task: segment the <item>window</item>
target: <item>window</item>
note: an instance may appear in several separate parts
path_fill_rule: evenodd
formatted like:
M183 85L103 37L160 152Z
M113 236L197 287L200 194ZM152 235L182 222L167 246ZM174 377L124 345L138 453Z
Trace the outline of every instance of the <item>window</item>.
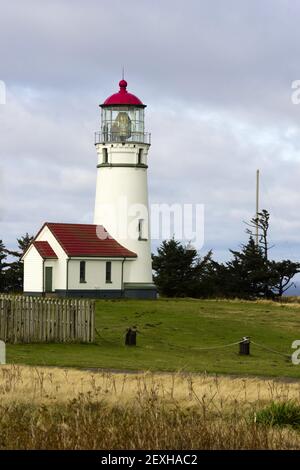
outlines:
M86 281L86 262L84 261L80 261L80 283L85 283Z
M112 268L112 264L109 260L109 262L106 262L106 283L110 283L112 282L111 278Z
M138 164L142 164L143 162L143 149L140 148L138 154Z
M143 219L139 219L138 224L138 234L139 234L138 238L139 240L143 240L143 225L144 221Z
M103 162L104 164L108 163L108 152L107 148L103 148L102 150L103 158Z

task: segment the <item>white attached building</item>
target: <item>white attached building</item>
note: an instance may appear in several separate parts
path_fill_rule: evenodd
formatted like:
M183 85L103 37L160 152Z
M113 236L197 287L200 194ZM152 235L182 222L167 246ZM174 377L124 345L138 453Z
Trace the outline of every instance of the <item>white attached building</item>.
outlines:
M60 296L119 297L124 293L124 275L125 265L134 262L137 255L122 246L107 234L107 239L99 239L98 234L99 229L105 231L103 227L85 224L45 223L33 242L23 256L24 266L24 293L28 295L40 295L44 293L55 293Z
M118 297L156 298L156 289L152 279L151 244L149 220L147 170L148 166L148 153L150 145L150 134L144 133L144 110L146 106L134 95L127 92L127 82L121 79L119 92L111 96L101 105L102 110L101 131L96 133L96 148L98 156L94 224L45 223L23 257L24 267L24 293L30 295L42 295L46 293L54 293L61 296Z

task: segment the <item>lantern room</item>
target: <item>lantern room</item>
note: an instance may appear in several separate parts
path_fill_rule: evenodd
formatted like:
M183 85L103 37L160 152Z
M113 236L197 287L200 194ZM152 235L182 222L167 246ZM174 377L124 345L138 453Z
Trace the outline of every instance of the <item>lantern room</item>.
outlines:
M106 99L104 103L100 105L102 109L101 118L101 132L96 133L96 143L120 142L122 143L129 142L134 142L150 144L150 134L145 133L144 122L144 110L146 106L142 102L139 98L127 91L127 83L123 78L119 83L120 90Z

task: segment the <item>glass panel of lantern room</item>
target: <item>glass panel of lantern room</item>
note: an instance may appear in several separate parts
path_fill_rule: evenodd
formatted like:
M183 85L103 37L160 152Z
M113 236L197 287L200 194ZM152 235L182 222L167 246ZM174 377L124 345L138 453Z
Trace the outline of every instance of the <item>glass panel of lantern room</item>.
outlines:
M103 109L102 110L102 129L103 135L105 140L110 140L109 138L111 131L111 122L112 118L111 115L112 111L111 108L105 108Z
M122 141L127 140L132 141L141 140L144 132L144 112L140 108L120 106L113 106L115 107L104 108L102 114L102 130L106 139L114 141Z
M138 118L140 125L140 130L143 134L144 132L144 109L138 109Z

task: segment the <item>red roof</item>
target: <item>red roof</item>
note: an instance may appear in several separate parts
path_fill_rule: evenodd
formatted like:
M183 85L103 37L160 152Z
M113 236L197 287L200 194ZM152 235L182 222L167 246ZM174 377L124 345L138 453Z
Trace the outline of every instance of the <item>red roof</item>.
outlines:
M55 223L45 223L43 227L47 226L55 237L68 256L73 257L79 256L90 257L136 257L137 255L133 252L120 245L117 241L110 236L103 226L88 224L77 224Z
M127 89L127 83L125 80L121 80L119 83L120 88L119 92L114 94L107 98L103 104L101 106L103 107L117 105L125 105L141 107L146 107L139 98L132 94L127 92L126 87Z
M57 255L47 241L34 241L33 244L34 248L35 247L42 258L53 258L57 259Z

